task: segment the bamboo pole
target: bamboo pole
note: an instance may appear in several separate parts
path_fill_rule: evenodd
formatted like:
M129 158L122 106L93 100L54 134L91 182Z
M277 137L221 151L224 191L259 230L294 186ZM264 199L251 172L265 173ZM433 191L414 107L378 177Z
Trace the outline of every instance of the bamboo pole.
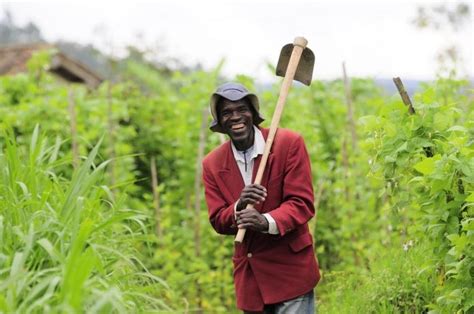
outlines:
M195 250L195 255L198 259L201 255L201 237L200 222L201 202L202 162L204 155L206 140L208 118L209 112L207 108L202 110L202 119L199 136L199 140L197 156L196 161L196 169L194 186L195 194L194 215L195 219L194 228ZM199 283L197 283L197 287L198 313L202 313L202 309L201 288Z
M345 198L346 202L350 202L350 194L348 181L350 176L349 173L349 169L350 165L349 162L349 158L347 148L347 139L344 135L341 149L342 161L344 172L344 184Z
M158 184L158 180L157 169L156 165L155 156L150 157L150 166L152 183L152 187L153 201L155 212L155 230L158 240L161 240L162 236L162 231L160 222L161 214L159 195Z
M348 110L347 113L347 118L349 129L351 134L352 142L352 148L353 152L356 148L357 144L357 136L355 119L354 118L352 97L351 90L351 85L346 72L345 62L342 63L344 81L345 91L346 101Z
M77 169L79 165L79 153L77 135L77 118L75 108L76 106L74 98L74 94L72 89L68 89L68 109L70 117L71 144L72 148L72 164L74 169Z
M398 90L404 104L408 106L409 112L411 114L415 114L415 110L414 109L410 98L406 91L404 86L400 78L398 77L394 77L393 80Z

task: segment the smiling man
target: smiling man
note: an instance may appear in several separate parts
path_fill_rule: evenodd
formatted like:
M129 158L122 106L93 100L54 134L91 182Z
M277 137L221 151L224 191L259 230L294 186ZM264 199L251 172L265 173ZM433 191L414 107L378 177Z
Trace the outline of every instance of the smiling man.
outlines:
M203 162L203 177L210 222L219 234L236 235L238 228L248 229L243 244L235 246L233 260L237 307L247 313L314 313L314 294L313 290L320 278L319 271L312 244L312 239L307 223L314 215L313 192L309 157L303 140L301 136L289 130L279 129L275 138L263 177L261 185L252 184L264 150L265 143L269 130L258 126L263 120L259 112L259 102L257 97L240 84L231 82L221 85L211 97L210 108L214 120L209 128L213 131L227 134L230 139L207 155ZM246 209L247 204L254 204L254 209Z

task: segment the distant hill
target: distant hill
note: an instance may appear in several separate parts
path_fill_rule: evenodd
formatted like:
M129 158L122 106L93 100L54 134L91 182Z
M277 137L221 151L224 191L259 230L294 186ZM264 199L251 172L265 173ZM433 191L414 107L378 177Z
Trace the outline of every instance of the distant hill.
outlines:
M393 79L389 78L380 78L374 80L377 85L381 87L385 90L387 94L393 94L398 93L398 91L393 81ZM416 80L408 79L403 79L402 77L402 81L405 88L408 94L411 96L420 88L420 84L427 81Z
M376 78L374 80L376 85L380 86L388 95L394 94L398 94L398 91L393 81L393 79L389 78ZM408 94L411 96L419 90L421 83L428 82L426 81L406 79L402 79L403 83ZM259 90L266 90L271 89L272 83L267 82L258 85L257 88ZM304 86L297 83L295 83L295 86Z
M382 78L378 79L374 79L375 83L379 86L383 88L387 94L391 95L394 94L398 94L398 91L392 79L388 78ZM421 88L421 84L424 83L428 83L433 81L424 81L420 80L404 79L402 78L403 83L408 94L411 96L416 92L418 92ZM471 86L474 86L474 77L470 77Z

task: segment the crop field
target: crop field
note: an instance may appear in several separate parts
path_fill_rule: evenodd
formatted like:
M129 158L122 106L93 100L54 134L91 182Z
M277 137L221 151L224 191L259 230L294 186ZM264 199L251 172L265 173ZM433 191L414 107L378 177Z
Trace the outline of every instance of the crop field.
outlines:
M217 235L209 223L200 172L201 157L222 143L223 138L209 131L209 97L222 80L219 67L209 72L198 70L160 74L143 64L128 62L121 82L104 82L95 90L58 81L46 69L50 55L42 52L30 59L28 73L0 77L0 313L236 313L232 271L233 238ZM351 78L347 90L343 80L325 81L314 80L310 88L293 85L280 126L303 134L311 159L317 212L310 225L323 277L315 290L319 313L474 313L474 92L471 82L445 78L423 84L411 98L414 110L409 110L398 94L388 94L368 78ZM257 91L267 127L279 94L279 83L265 88L257 87L252 77L239 76L232 78Z

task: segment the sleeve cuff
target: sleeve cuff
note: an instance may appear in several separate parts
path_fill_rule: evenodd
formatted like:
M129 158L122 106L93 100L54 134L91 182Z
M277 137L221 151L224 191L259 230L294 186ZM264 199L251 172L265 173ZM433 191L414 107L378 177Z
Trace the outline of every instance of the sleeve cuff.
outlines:
M238 219L237 218L236 214L237 212L237 206L239 202L239 200L237 200L234 204L234 220Z
M268 220L269 226L268 233L274 235L280 234L279 233L279 231L277 227L276 223L274 219L269 213L266 213L262 215Z

